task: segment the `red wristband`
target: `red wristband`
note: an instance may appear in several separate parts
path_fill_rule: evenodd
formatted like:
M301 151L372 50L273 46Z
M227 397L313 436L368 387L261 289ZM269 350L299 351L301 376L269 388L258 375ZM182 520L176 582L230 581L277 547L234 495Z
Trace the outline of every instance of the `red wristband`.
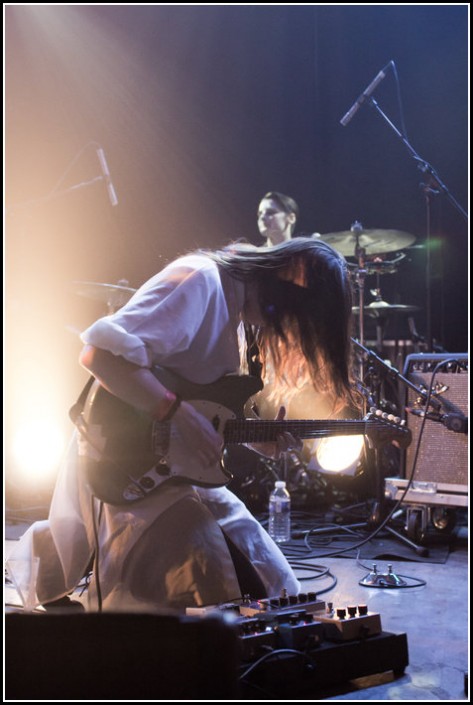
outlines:
M153 418L158 421L163 422L170 420L180 406L181 402L180 397L168 390L167 390L157 409L152 414Z

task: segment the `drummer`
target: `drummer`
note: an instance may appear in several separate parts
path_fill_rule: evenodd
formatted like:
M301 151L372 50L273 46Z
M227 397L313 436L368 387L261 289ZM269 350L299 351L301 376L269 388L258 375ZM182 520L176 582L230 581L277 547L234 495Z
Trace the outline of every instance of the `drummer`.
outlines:
M295 200L289 196L275 191L270 191L264 195L259 204L257 216L258 228L261 235L265 240L265 246L276 245L292 238L294 234L296 223L299 216L299 207Z

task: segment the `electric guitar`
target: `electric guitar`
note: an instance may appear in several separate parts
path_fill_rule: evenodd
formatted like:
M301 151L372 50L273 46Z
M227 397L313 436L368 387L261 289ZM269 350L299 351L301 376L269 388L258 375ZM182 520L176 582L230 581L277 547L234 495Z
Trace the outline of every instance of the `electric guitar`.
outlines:
M217 487L228 484L233 477L221 462L212 467L203 466L171 420L167 422L154 421L147 413L140 411L106 391L95 379L86 396L83 410L74 421L80 433L80 466L93 494L104 502L117 505L131 503L142 499L168 480L185 481L198 486ZM301 439L323 438L330 436L365 435L372 447L379 447L396 439L402 448L409 446L412 434L400 421L373 411L362 420L345 419L329 420L295 420L269 421L242 417L245 403L264 386L258 377L228 375L209 385L196 384L183 379L168 370L157 368L153 372L162 384L188 402L211 422L216 431L221 435L224 445L275 441L280 434L288 432Z

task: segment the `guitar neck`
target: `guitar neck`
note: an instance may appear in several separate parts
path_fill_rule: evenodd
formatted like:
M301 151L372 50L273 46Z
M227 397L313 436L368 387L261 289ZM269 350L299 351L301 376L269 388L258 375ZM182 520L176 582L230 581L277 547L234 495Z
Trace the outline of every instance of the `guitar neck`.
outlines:
M321 421L305 420L266 421L258 419L231 419L225 424L224 443L258 443L275 441L278 436L286 432L302 439L322 438L331 436L364 435L368 434L368 426L376 425L376 420L371 421L357 420L325 420Z

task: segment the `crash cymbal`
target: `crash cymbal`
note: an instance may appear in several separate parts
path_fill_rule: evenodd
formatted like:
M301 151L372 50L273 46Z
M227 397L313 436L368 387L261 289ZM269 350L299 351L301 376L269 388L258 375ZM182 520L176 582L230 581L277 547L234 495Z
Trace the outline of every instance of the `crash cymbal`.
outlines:
M365 250L366 255L372 255L401 250L406 248L413 244L416 238L412 235L398 230L392 230L372 229L370 230L362 230L359 236L358 241L359 246ZM330 245L345 257L354 257L357 240L354 232L350 230L337 233L333 233L321 234L320 237L323 241Z
M120 283L116 285L101 283L81 281L77 281L73 282L74 290L76 294L99 301L107 304L107 306L115 308L120 307L127 303L136 290L127 286L124 286L125 280L120 280Z
M365 314L371 317L378 318L387 316L393 314L406 314L415 312L420 310L420 307L411 305L389 304L383 301L375 301L363 308ZM359 315L360 307L358 306L352 307L352 311L355 315Z

